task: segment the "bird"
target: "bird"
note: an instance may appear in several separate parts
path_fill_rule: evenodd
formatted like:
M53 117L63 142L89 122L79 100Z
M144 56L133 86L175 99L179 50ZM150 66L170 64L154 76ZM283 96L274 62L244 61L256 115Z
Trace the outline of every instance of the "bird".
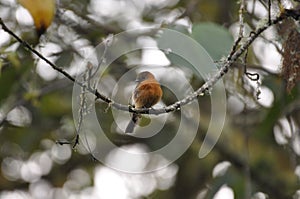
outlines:
M163 93L159 82L156 80L154 75L148 71L144 71L140 73L137 76L136 80L137 84L133 92L132 97L133 107L137 109L144 108L150 108L161 100ZM141 118L141 114L133 113L130 121L125 131L125 133L133 133L135 127L138 122L139 118Z

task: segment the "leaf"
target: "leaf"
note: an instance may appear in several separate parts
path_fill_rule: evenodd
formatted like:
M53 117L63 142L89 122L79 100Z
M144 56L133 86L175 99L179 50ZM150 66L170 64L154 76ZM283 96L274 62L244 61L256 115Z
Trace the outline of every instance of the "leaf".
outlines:
M60 116L65 114L70 113L71 107L70 100L67 95L63 95L60 93L51 93L51 94L44 96L41 100L41 110L44 115L55 117L60 117Z
M19 80L20 80L23 74L25 74L30 68L32 66L25 61L23 61L21 65L20 59L17 54L18 53L12 52L11 52L7 54L7 59L6 57L5 61L9 62L4 65L3 63L0 79L0 103L2 103L8 96L9 98L10 91L11 93L13 89L17 89L21 84Z
M180 67L185 67L191 69L197 76L202 78L207 77L213 70L217 69L215 64L212 59L209 55L207 51L195 40L188 35L182 33L174 30L168 29L163 29L162 33L158 36L157 40L158 46L161 50L165 52L165 54L171 62L171 63Z
M17 56L16 52L11 52L7 53L7 58L8 60L12 65L13 66L16 68L19 68L21 65L18 55Z
M201 44L214 60L220 60L222 57L227 55L230 51L234 41L232 36L229 31L225 28L217 24L208 22L207 23L203 23L195 24L192 29L192 36L197 42Z
M49 27L53 20L55 12L55 0L19 0L20 4L25 8L28 10L32 17L39 36L45 32L48 27Z
M60 53L59 57L55 62L56 65L62 67L69 66L74 57L73 58L73 53L70 53L70 51L62 51L64 52Z

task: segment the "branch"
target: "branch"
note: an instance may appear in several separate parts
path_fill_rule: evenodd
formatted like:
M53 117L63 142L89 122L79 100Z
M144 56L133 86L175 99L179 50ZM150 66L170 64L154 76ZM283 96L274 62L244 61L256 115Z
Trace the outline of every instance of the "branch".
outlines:
M211 89L228 71L228 70L233 64L248 48L257 37L269 27L282 21L285 19L290 17L296 20L300 19L300 10L286 9L276 18L266 22L266 23L259 27L254 31L250 33L249 37L241 44L238 50L232 49L225 61L221 67L212 78L211 78L206 82L197 90L183 99L172 104L166 107L158 109L147 108L139 109L135 109L132 107L114 102L113 100L101 93L96 89L94 89L78 81L64 70L53 63L46 58L27 43L11 31L5 24L0 17L0 22L2 29L13 37L21 44L30 51L51 66L55 70L62 74L68 79L77 84L88 91L96 96L96 100L99 99L113 107L119 110L142 114L154 114L156 115L164 113L172 112L180 109L180 107L190 103L197 98L205 93L206 91Z

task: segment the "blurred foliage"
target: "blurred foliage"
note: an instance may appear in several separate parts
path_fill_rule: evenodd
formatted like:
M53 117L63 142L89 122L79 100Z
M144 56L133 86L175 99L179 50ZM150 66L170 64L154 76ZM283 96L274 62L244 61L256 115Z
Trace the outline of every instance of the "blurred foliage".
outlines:
M222 195L227 186L236 199L263 198L258 196L265 195L278 199L299 197L300 161L300 84L294 82L289 94L286 90L288 78L282 79L280 72L281 62L267 62L267 57L273 56L280 61L282 52L277 52L275 46L281 48L284 42L285 48L289 50L288 33L276 27L269 32L262 34L249 49L246 66L247 71L260 74L259 82L251 81L245 74L245 65L242 60L236 63L223 80L226 87L228 108L225 126L219 141L206 158L198 159L198 153L210 122L220 122L210 120L211 113L209 92L197 100L202 114L199 122L194 118L189 119L189 125L199 124L196 138L188 149L179 159L163 170L144 174L129 174L110 169L94 159L84 145L85 139L95 140L98 138L85 136L87 132L81 131L80 144L73 149L71 145L58 145L56 140L73 140L77 123L72 118L78 113L72 113L72 82L55 72L46 64L1 30L0 32L0 198L98 198L198 198L214 198L217 193ZM22 20L30 15L14 0L0 0L0 16L7 26L50 60L74 75L81 62L91 50L111 34L117 34L125 30L155 25L179 31L193 38L202 45L216 63L229 53L238 31L238 11L240 1L230 0L186 0L143 1L133 0L96 1L62 0L57 3L56 16L48 30L38 40L32 21ZM115 122L112 108L102 102L97 102L96 107L98 120L107 137L117 146L143 150L158 150L175 137L181 119L180 111L168 114L166 124L159 134L146 139L125 135L120 130ZM101 92L112 98L115 83L129 71L128 84L124 83L116 100L126 105L134 85L135 74L139 71L145 52L137 51L119 57L104 71L98 86ZM153 67L160 82L174 85L179 88L183 84L174 73L162 73L166 68L181 72L189 81L193 89L199 88L207 77L201 78L194 73L192 64L170 52L164 52L171 64L164 66ZM261 15L267 16L266 1L246 0L245 23L247 34L260 23ZM169 105L178 100L170 88L164 88L163 105ZM139 40L158 41L155 32L137 32ZM278 14L278 1L272 1L274 16ZM296 7L296 3L286 0L286 4ZM146 115L142 125L146 125L150 120ZM300 26L293 21L294 31ZM135 37L129 38L125 41L135 41ZM163 115L153 119L164 120ZM94 56L100 57L103 49ZM182 95L190 94L187 88ZM173 43L178 46L185 45L181 43ZM193 54L192 47L187 53ZM153 160L152 164L163 160ZM299 43L300 38L293 38ZM117 50L122 50L124 43ZM290 52L285 51L287 58ZM110 152L106 158L112 157ZM256 5L255 10L250 5Z
M229 53L232 47L233 43L233 39L231 35L228 31L228 30L222 27L212 23L204 23L200 24L194 24L193 27L192 33L192 37L203 46L214 60L220 60L221 58ZM213 38L215 39L210 39Z

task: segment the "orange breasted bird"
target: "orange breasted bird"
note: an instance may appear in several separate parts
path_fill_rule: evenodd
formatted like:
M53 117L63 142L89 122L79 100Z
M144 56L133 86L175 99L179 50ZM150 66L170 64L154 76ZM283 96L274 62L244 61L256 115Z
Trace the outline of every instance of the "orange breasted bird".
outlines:
M132 100L134 108L138 109L143 108L149 108L159 102L162 96L162 90L159 83L155 78L153 74L147 71L145 71L138 74L136 79L137 85L132 95ZM125 131L125 133L132 133L136 124L137 124L139 119L142 116L139 114L133 113L132 117Z

